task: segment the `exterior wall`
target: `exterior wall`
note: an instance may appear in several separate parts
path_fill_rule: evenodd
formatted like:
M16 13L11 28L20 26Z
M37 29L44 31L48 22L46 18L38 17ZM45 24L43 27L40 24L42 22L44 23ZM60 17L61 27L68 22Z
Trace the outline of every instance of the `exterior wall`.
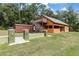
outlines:
M42 22L47 23L47 19L46 18L42 18Z
M62 24L54 23L54 26L65 26Z
M56 33L61 32L60 29L61 28L47 28L47 31L50 33ZM55 23L51 22L53 21L48 20L46 26L63 26L65 25ZM63 31L62 30L62 32L63 32ZM64 30L64 32L65 32L65 31Z
M46 23L44 22L48 23L44 25L46 26L53 26L53 22L49 20L46 18L42 18L43 22ZM54 32L53 31L53 28L46 28L46 30L50 33ZM44 27L44 29L45 29L45 28Z
M46 25L49 25L47 26L52 25L53 25L53 22L49 20L48 20Z
M18 32L23 32L25 28L26 29L29 29L30 33L32 30L32 25L25 25L21 24L19 25L15 25L15 31Z
M60 28L53 28L51 29L49 28L47 29L49 33L56 33L60 32ZM54 24L52 21L48 20L46 25L48 26L52 25L52 26L56 25L54 26L63 26L60 24Z
M17 26L16 24L15 29L15 31L18 32L22 32L24 27L22 26Z
M69 27L67 26L65 26L65 32L69 32Z
M54 32L53 29L48 29L46 30L50 33Z
M54 33L59 33L60 32L60 28L56 28L56 30L54 27Z
M63 32L69 32L69 27L67 26L65 26L61 24L54 24L52 21L48 20L46 25L48 26L52 25L52 26L56 25L54 26L64 26L62 33ZM53 28L51 29L49 28L47 29L49 33L50 31L51 33L54 32L54 33L61 32L60 29L61 28Z
M49 20L48 19L46 26L53 26L53 22ZM53 29L54 28L47 28L47 31L50 33L54 32Z
M63 30L61 31L60 32L60 28L47 28L47 30L49 33L53 33L54 31L54 33L63 32L69 32L69 27L67 26L65 26L62 24L53 23L52 21L48 20L47 21L46 27L47 26L64 26Z

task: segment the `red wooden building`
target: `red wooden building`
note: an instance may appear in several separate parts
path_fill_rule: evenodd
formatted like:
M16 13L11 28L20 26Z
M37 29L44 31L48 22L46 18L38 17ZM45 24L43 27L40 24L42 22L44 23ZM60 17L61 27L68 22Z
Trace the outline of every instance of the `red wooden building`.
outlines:
M26 29L29 29L30 32L32 32L32 25L28 25L22 24L16 24L15 27L15 31L18 32L23 32L25 28Z

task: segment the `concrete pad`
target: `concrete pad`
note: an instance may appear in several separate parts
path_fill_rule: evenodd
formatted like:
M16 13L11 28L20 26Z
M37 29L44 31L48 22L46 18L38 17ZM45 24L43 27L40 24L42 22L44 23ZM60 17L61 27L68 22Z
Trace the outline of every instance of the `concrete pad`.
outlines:
M28 38L27 40L22 39L24 38L22 37L15 37L15 42L13 43L8 44L11 46L11 45L20 44L28 42L31 42L29 41L31 39L40 38L40 37L44 37L44 34L38 35L40 34L32 34L32 36L31 34L28 41ZM52 35L47 35L47 37L52 37Z
M15 42L14 43L10 43L9 46L17 44L23 44L21 43L31 42L28 40L24 40L23 37L15 37Z

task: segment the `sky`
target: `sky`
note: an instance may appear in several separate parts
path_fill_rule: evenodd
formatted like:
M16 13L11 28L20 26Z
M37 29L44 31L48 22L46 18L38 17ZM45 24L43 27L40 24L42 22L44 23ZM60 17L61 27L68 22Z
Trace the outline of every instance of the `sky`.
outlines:
M71 7L75 10L79 10L79 3L48 3L48 5L47 3L48 7L56 11L58 10L65 9L69 7Z

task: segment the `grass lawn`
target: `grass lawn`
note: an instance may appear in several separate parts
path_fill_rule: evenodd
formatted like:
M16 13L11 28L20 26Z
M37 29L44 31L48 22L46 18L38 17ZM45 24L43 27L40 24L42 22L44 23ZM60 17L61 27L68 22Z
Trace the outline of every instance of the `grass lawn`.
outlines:
M27 43L11 46L4 45L0 45L0 55L9 55L18 56L16 55L24 56L22 55L27 56L29 55L30 56L35 56L33 55L37 56L41 56L39 55L44 56L49 56L47 55L52 56L71 56L69 55L73 56L71 55L75 56L73 55L79 56L79 32L71 32L67 33L54 33L50 34L53 36L51 37L43 37L31 40L29 41L31 42Z

